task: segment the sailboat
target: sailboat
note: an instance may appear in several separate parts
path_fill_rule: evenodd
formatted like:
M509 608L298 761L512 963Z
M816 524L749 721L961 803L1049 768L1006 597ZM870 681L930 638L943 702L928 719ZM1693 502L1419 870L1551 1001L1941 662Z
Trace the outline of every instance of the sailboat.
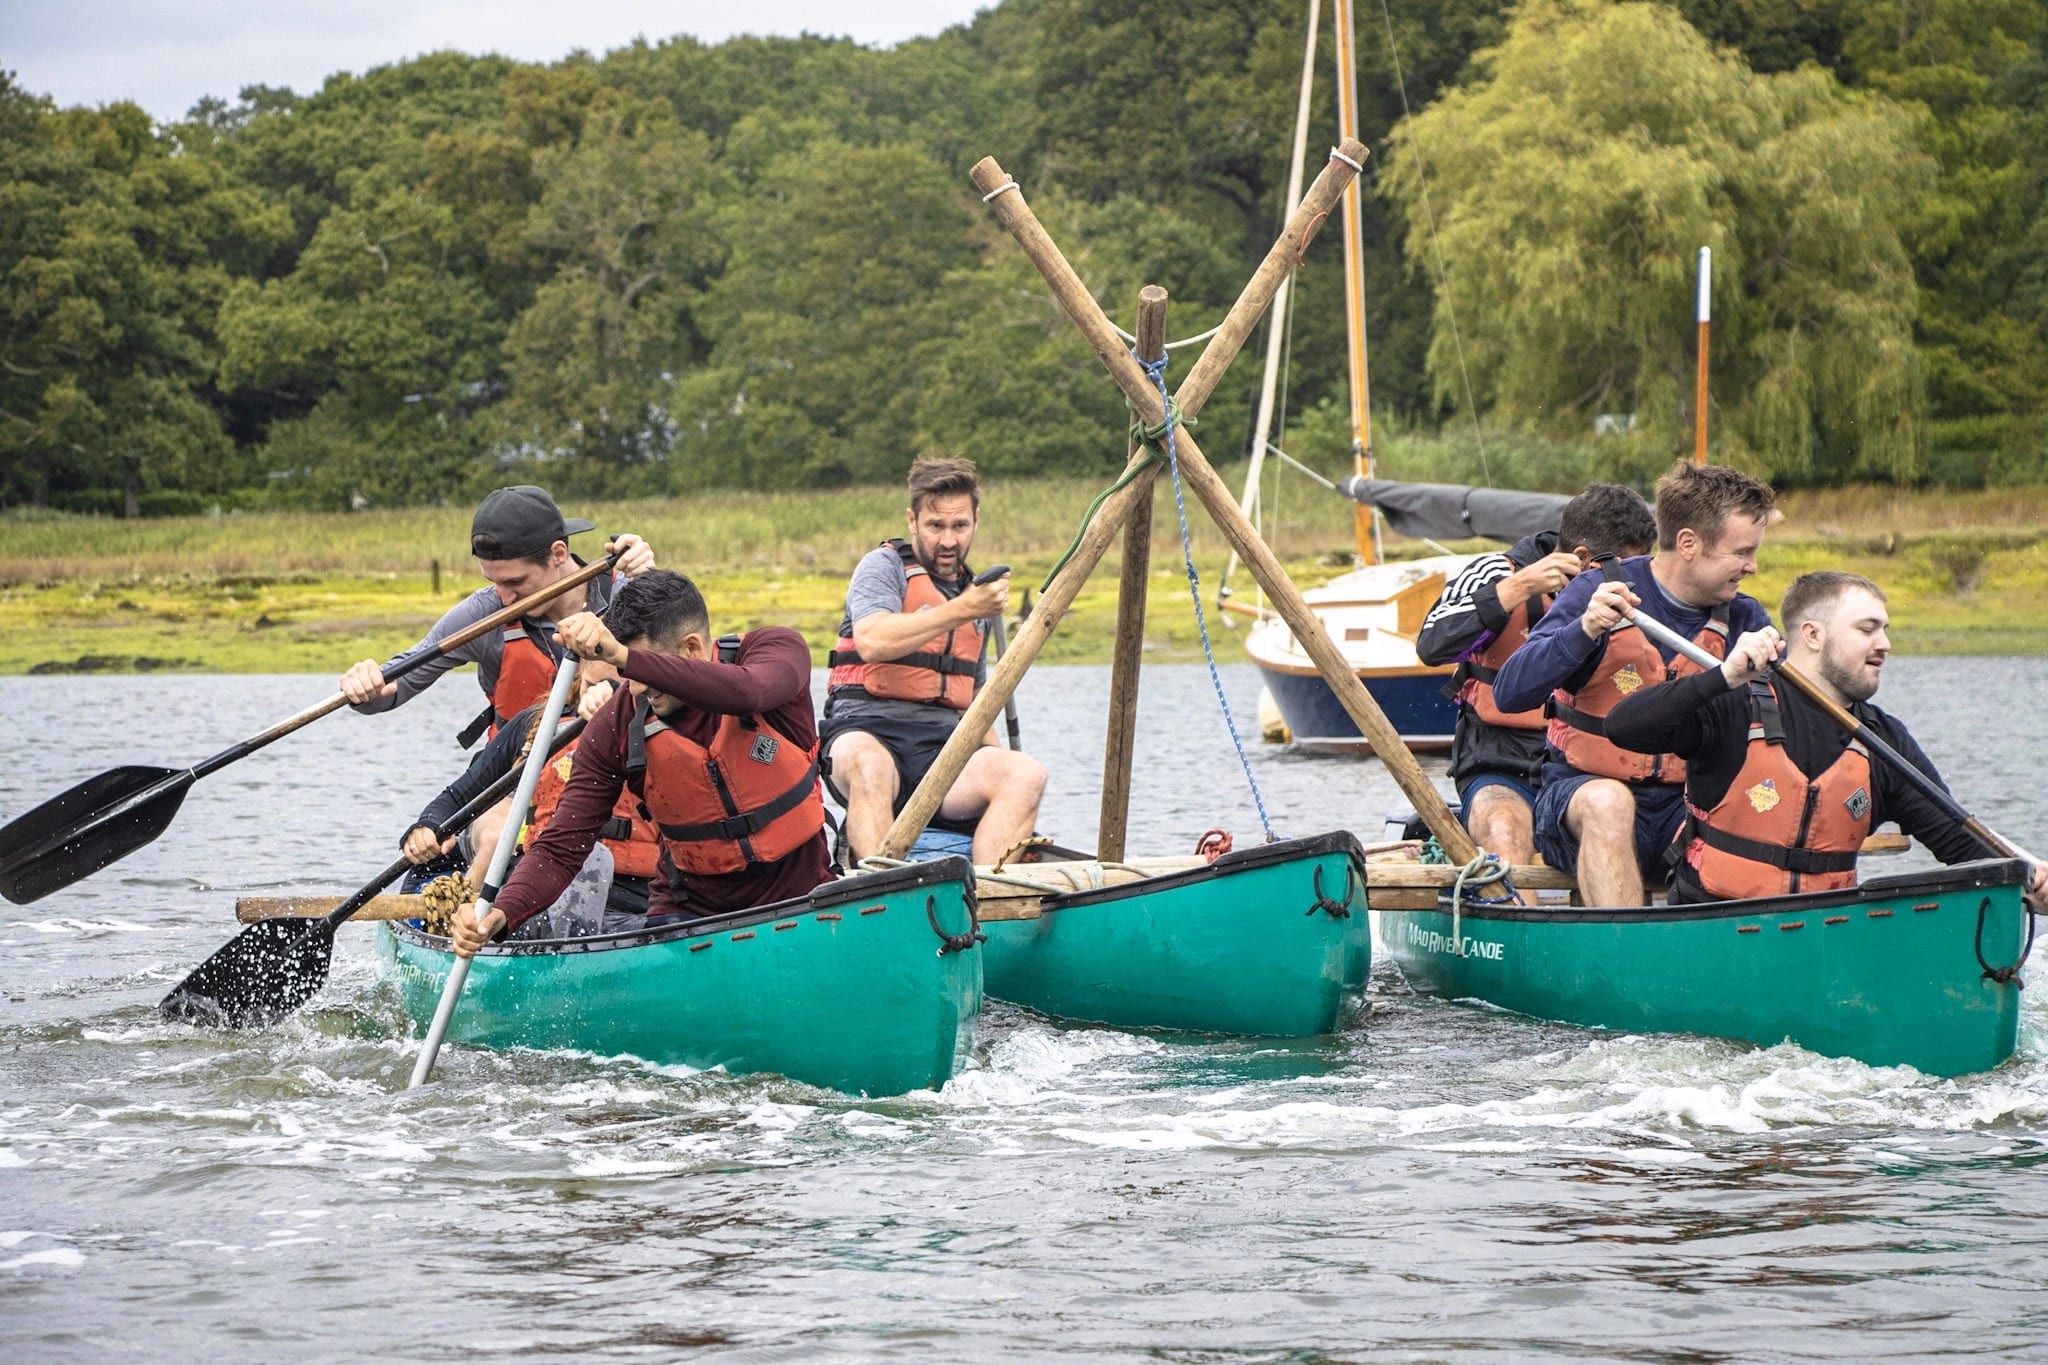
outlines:
M1488 537L1509 544L1537 531L1555 528L1564 496L1377 479L1371 445L1359 181L1343 192L1342 222L1353 473L1335 484L1303 471L1357 503L1354 525L1358 568L1304 594L1321 623L1411 749L1434 753L1449 749L1455 728L1456 706L1446 691L1453 667L1424 665L1416 652L1416 635L1447 582L1475 556L1451 553L1389 562L1381 550L1382 523L1405 536L1431 541ZM1218 599L1223 611L1257 617L1244 643L1293 744L1309 752L1369 752L1369 746L1284 621L1252 604L1232 600L1226 585ZM1241 507L1250 516L1257 506L1263 466L1269 443L1291 278L1273 304L1252 455ZM1333 0L1340 138L1357 136L1356 60L1350 0ZM1288 192L1288 210L1299 200L1321 3L1311 0Z

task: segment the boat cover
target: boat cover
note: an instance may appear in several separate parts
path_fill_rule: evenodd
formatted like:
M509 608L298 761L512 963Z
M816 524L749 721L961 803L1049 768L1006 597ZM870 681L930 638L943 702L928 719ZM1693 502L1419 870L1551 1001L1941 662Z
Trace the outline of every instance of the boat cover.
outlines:
M1394 531L1411 538L1444 540L1483 537L1511 544L1538 531L1556 530L1563 507L1570 499L1566 495L1500 490L1465 486L1370 479L1354 475L1339 482L1339 490L1359 503L1378 508Z

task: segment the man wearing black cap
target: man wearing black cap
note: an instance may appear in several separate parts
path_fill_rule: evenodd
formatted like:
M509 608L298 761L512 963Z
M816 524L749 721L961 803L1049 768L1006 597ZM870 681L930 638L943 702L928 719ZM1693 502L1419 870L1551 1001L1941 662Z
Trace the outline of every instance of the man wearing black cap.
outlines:
M399 706L462 663L475 663L479 682L490 704L458 738L465 748L487 729L492 730L547 694L560 651L554 640L554 623L581 611L602 612L609 603L613 580L602 576L558 597L506 631L482 636L388 683L382 665L370 658L357 663L340 678L339 688L358 712L376 714ZM516 601L575 573L582 561L569 552L567 537L595 529L587 519L565 519L549 493L533 485L497 489L480 504L472 521L471 548L480 573L490 582L446 613L410 652L431 646ZM639 536L627 534L605 544L606 553L619 553L618 576L634 578L654 568L654 554ZM592 712L611 696L609 680L585 689L585 714Z

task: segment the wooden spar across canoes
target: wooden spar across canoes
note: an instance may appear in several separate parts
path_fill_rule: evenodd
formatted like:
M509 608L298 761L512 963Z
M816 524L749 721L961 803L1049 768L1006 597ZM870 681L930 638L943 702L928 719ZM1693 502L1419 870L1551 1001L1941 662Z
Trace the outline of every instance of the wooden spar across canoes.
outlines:
M1033 889L1034 885L1066 892L1089 890L1202 865L1205 859L1192 855L1129 859L1121 862L1077 861L1022 864L997 872L978 868L977 895L982 920L1037 918L1046 891ZM1454 883L1457 870L1446 865L1379 860L1380 856L1402 844L1367 845L1369 894L1387 889L1388 895L1372 894L1372 909L1433 908L1434 896L1398 898L1397 893L1448 887ZM313 918L333 912L342 898L333 896L243 897L236 900L236 920L247 924L278 917ZM375 897L352 916L352 921L408 920L425 916L424 897L392 893ZM1518 887L1530 890L1572 889L1570 876L1541 865L1513 868L1511 878ZM1911 843L1902 833L1879 833L1866 838L1862 851L1866 855L1903 852Z

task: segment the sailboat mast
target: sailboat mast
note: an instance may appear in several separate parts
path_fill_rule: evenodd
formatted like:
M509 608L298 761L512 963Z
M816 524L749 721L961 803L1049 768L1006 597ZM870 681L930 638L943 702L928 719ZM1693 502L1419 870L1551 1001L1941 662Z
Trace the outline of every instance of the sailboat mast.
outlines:
M1354 473L1361 477L1374 477L1374 460L1371 446L1362 249L1362 202L1359 180L1349 182L1342 197L1343 244L1349 390ZM1340 140L1357 137L1358 115L1355 42L1351 0L1334 0L1336 73ZM1357 554L1364 564L1378 563L1381 555L1376 509L1361 505L1354 512Z
M1699 248L1696 314L1697 322L1697 366L1694 463L1701 466L1707 463L1707 449L1711 260L1710 247Z

